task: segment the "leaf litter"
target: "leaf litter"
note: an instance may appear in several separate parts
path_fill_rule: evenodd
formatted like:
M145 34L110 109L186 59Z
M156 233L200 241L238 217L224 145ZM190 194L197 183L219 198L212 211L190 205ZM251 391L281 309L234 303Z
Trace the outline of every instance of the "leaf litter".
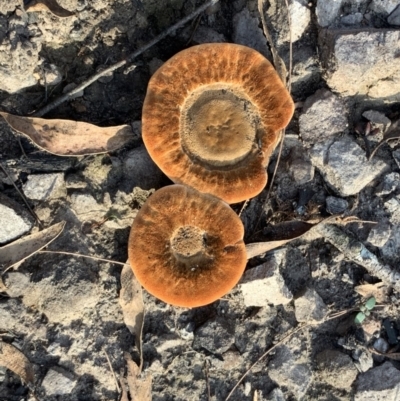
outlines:
M50 11L54 15L60 18L64 18L76 15L75 13L65 9L58 4L55 0L29 0L25 2L24 7L27 12L44 11Z

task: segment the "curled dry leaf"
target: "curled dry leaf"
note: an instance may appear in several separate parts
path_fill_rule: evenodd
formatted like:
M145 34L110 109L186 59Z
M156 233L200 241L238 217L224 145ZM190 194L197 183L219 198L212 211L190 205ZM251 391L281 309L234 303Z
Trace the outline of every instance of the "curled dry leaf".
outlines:
M390 287L386 285L382 282L378 282L380 283L370 284L368 283L357 286L354 288L356 292L362 296L362 297L367 298L373 297L376 299L377 303L385 303L387 300L388 294Z
M132 359L128 353L125 353L125 357L127 365L127 377L123 380L121 401L137 400L144 401L151 401L152 399L151 393L152 377L149 373L141 373L141 369L137 365ZM126 387L128 387L130 395L130 398L128 398L128 392Z
M100 127L88 123L69 120L55 119L48 120L40 118L15 116L1 111L0 114L13 129L29 138L40 148L50 153L62 156L83 156L83 155L104 153L114 151L126 145L133 137L132 127L125 125L110 127Z
M54 15L61 18L69 17L75 15L75 13L65 9L58 4L55 0L29 0L26 2L24 7L27 12L38 11L50 11Z
M0 341L0 366L3 366L18 375L25 383L29 384L33 384L34 380L34 373L33 366L23 353L15 347L7 343Z
M134 275L128 261L127 263L123 268L121 274L121 288L119 302L122 309L125 324L129 330L135 337L135 343L139 351L141 364L140 369L141 369L143 360L142 357L142 333L144 318L144 306L142 288Z
M0 273L16 265L39 251L48 245L60 235L64 228L66 222L60 222L49 227L39 232L27 236L11 243L0 248Z

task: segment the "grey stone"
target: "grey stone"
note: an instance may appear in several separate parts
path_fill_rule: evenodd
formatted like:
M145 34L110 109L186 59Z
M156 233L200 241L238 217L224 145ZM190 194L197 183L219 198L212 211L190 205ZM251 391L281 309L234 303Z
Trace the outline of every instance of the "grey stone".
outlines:
M233 28L234 26L233 39L234 43L244 45L252 48L256 50L265 56L265 57L270 58L271 54L265 37L262 30L259 26L258 18L251 16L249 10L245 7L240 13L236 14L233 18Z
M360 372L365 372L372 368L372 367L374 363L371 353L363 350L355 350L352 355L353 359L355 360L355 364Z
M124 178L129 183L129 188L127 188L127 193L135 187L139 187L143 189L147 189L158 188L160 185L162 177L161 171L152 160L144 146L141 146L132 150L127 154L123 164Z
M292 152L289 165L289 170L296 184L301 185L313 180L314 176L314 167L310 160L304 152L301 153L297 152Z
M268 374L271 378L273 380L281 386L286 386L295 395L296 399L302 399L313 379L313 374L309 364L300 361L289 347L285 345L282 345L277 348L274 356L268 366Z
M398 0L372 0L370 4L369 5L369 9L377 13L386 14L390 14L399 4Z
M23 296L29 286L30 280L29 276L26 275L17 271L11 271L6 275L6 279L4 281L7 288L7 295L13 298Z
M327 308L324 302L317 292L312 288L307 288L303 295L295 300L295 317L298 322L318 322L322 320L325 316L327 312Z
M356 390L354 398L354 401L376 401L397 400L400 392L400 371L395 368L390 362L385 362L385 363L366 372L359 375L356 381Z
M60 198L66 196L66 188L64 180L64 173L55 173L53 174L41 174L29 175L27 182L23 186L23 191L26 197L33 200L43 201L47 201L53 199Z
M58 84L62 81L62 74L57 66L53 64L50 64L50 65L43 67L40 72L39 77L39 81L40 85L45 86L54 86Z
M360 24L363 18L363 15L360 13L353 13L355 14L350 14L342 17L340 21L341 21L342 24L350 26L351 25L355 25Z
M383 338L380 338L376 339L373 345L374 349L380 353L384 354L388 352L389 348L389 346L388 342L384 339Z
M16 202L0 193L0 245L16 239L31 230L34 222L33 217L21 206Z
M324 143L315 145L310 153L311 160L315 167L319 169L326 182L342 196L348 196L356 194L360 191L372 181L388 169L389 167L384 161L374 158L369 162L364 151L350 136L345 136L337 140L329 141Z
M400 70L398 66L398 54L400 50L400 31L392 29L360 29L356 30L322 30L319 37L322 65L326 70L326 81L330 88L344 96L359 96L366 95L373 98L390 98L396 101L400 100Z
M384 204L385 209L390 213L391 217L390 219L393 224L400 224L400 195L391 198L387 200Z
M207 43L218 43L225 42L227 41L224 35L217 32L211 28L203 26L200 26L195 32L193 36L193 42L200 44Z
M342 100L337 96L325 89L321 89L307 99L304 104L303 111L299 119L299 126L300 134L304 142L308 145L317 143L323 141L332 136L343 132L348 127L347 110Z
M293 0L289 6L289 10L291 19L294 23L293 22L292 27L291 39L293 43L300 39L307 28L310 22L311 18L311 13L306 0Z
M284 394L280 388L276 388L269 393L266 399L266 401L286 401Z
M400 189L400 174L395 172L393 172L386 175L385 176L382 183L379 186L376 192L376 195L382 196L383 195L388 195L397 190Z
M386 243L390 237L391 233L391 225L389 221L379 221L371 230L368 236L367 241L372 245L378 247L383 247Z
M74 212L80 221L86 221L99 219L103 218L108 210L106 206L102 204L99 204L93 196L89 194L79 193L75 193L71 195L71 207Z
M318 24L322 27L327 27L333 23L337 17L338 17L343 0L318 0L315 13L316 11L317 20Z
M349 390L357 376L358 371L352 360L348 355L336 350L324 350L316 356L316 360L321 380L336 388L341 388Z
M329 213L333 215L344 213L347 210L348 206L348 202L344 199L331 196L326 197L326 208L328 212Z
M390 236L386 243L380 249L382 256L389 259L394 263L398 263L399 261L400 238L400 226L398 222L397 224L393 225ZM399 211L398 213L400 216L400 201L397 205Z
M388 16L387 20L389 24L394 25L400 26L400 5L395 9L394 9L392 13Z
M74 379L73 375L63 369L59 368L50 368L43 380L42 385L45 391L47 396L51 396L69 394L76 383L76 379Z
M199 349L203 348L207 350L212 353L222 354L226 351L233 345L235 341L234 328L229 325L226 321L222 319L216 318L216 319L208 321L197 330L195 332L194 336L193 349Z
M387 129L391 125L391 121L382 113L378 111L372 110L367 110L361 115L371 122L374 126L375 127L380 129L383 131Z
M277 305L289 303L292 299L293 295L287 287L280 273L279 268L285 256L285 251L277 251L268 261L254 268L247 270L244 274L239 284L239 287L244 298L244 303L246 307L253 306L265 306L269 304Z

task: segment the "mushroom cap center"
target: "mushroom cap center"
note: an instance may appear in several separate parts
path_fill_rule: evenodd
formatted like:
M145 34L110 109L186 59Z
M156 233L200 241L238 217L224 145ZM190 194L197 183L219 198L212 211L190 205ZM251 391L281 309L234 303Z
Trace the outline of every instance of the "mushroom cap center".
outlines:
M187 225L178 228L171 237L171 247L174 255L178 261L188 265L201 261L205 255L206 248L205 237L205 231L195 226Z
M211 167L233 166L244 159L257 147L256 139L261 120L258 111L242 90L235 86L227 84L212 84L199 87L188 96L181 110L181 122L180 126L182 146L192 160L199 160Z

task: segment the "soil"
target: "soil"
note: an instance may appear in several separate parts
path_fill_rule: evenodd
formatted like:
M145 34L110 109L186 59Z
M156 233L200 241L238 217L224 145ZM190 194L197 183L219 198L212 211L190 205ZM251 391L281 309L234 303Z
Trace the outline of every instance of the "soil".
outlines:
M382 322L391 322L396 338L400 327L398 294L391 290L367 320L378 324L377 335L367 338L365 327L354 324L354 314L312 325L298 331L278 350L251 367L266 350L299 325L296 315L295 300L301 298L308 288L314 288L330 311L336 312L361 306L363 299L355 290L355 286L379 281L359 265L346 259L334 246L320 238L313 241L299 240L286 246L280 272L294 299L285 305L245 306L239 286L212 305L191 309L177 308L162 302L144 292L145 316L143 331L143 370L152 374L152 399L156 401L224 400L244 373L251 369L231 397L231 401L262 400L353 400L357 386L341 387L331 367L318 362L324 350L337 350L355 360L355 353L365 352L379 336L396 348ZM3 340L19 347L35 367L35 394L39 400L93 401L121 399L113 375L120 379L126 376L126 352L138 363L137 343L125 324L119 302L121 265L59 254L37 254L3 276L5 284L19 288L12 295L0 294L0 335ZM202 4L199 0L57 0L60 6L77 14L73 17L59 18L47 11L25 12L21 0L11 0L0 6L0 43L7 51L0 52L0 65L9 63L9 53L20 47L19 71L9 70L10 75L21 82L34 75L38 81L15 92L0 91L0 110L19 115L29 115L62 94L65 87L83 82L98 71L123 59ZM138 134L129 146L109 154L66 158L48 154L11 130L4 121L0 119L0 162L15 179L16 186L22 189L30 175L62 172L67 192L62 196L40 201L27 200L45 227L63 220L67 222L64 232L48 249L90 255L122 262L127 261L127 245L130 226L138 210L153 191L172 183L151 163ZM158 66L177 52L206 38L210 35L231 42L238 37L237 14L243 11L258 19L257 0L224 1L152 47L133 62L136 68L124 67L86 87L83 95L62 104L47 114L44 118L61 118L88 122L101 126L132 125L135 133L140 126L141 110L149 78ZM326 197L337 196L316 169L313 179L304 184L297 184L290 169L299 153L307 151L299 139L298 120L304 101L319 89L327 87L318 51L318 26L315 14L316 0L308 3L312 18L301 39L293 44L294 79L292 93L297 109L287 131L289 140L283 151L277 174L267 201L267 189L249 202L241 215L245 228L245 243L266 240L270 227L283 221L328 217ZM386 219L390 224L400 224L384 210L385 195L376 196L378 181L347 198L349 214L364 220ZM28 387L11 370L0 370L0 401L34 400ZM289 46L278 26L285 23L284 2L275 2L273 35L283 60L289 60ZM348 134L356 136L352 127L361 120L359 98L345 98L349 112ZM0 170L0 192L27 208L21 197ZM369 224L352 224L344 230L362 242L366 241L371 229ZM52 368L59 369L68 380L64 390L43 380ZM396 249L384 253L372 245L371 250L387 264L398 269L399 258ZM56 85L47 85L43 77L53 63L62 77ZM258 34L249 37L263 54L270 57L268 46L255 38L262 30L260 22ZM383 101L374 103L377 108L389 115L396 107ZM284 376L292 365L303 367L304 376ZM268 261L267 255L249 260L248 269ZM121 220L104 219L111 208L124 215ZM267 170L271 178L277 155L276 151ZM391 159L390 170L397 173L400 167ZM243 203L232 207L239 214ZM352 376L350 366L342 376ZM379 365L383 359L375 358L372 363ZM375 24L382 23L377 12Z

